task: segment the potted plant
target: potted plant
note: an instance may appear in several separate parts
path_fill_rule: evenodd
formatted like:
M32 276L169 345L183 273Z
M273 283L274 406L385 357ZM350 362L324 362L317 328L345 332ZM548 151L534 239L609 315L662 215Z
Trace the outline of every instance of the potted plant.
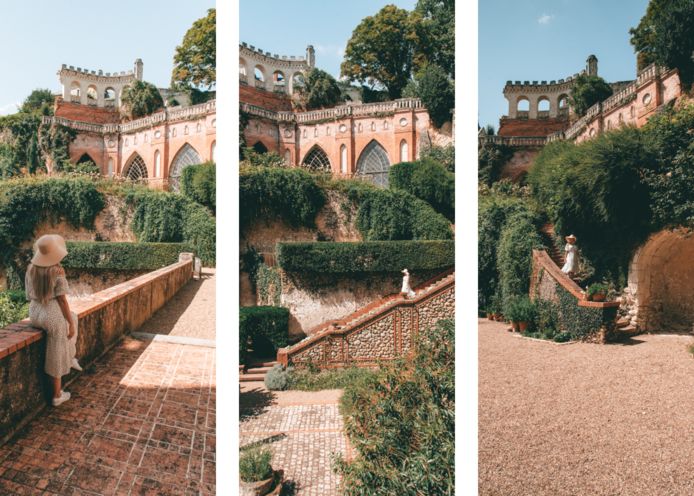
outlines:
M530 321L531 322L535 319L536 313L535 305L528 296L519 296L511 301L506 312L513 325L514 329L522 333L526 332Z
M592 283L586 290L586 296L589 301L593 301L600 302L605 301L607 295L608 289L608 285L604 283Z
M251 449L246 450L241 453L239 463L240 487L240 492L241 496L263 496L270 495L275 496L280 494L282 486L283 475L283 471L274 471L271 466L272 452L267 448L256 447Z
M488 310L491 314L492 318L491 320L499 321L503 321L503 317L501 311L502 310L501 305L501 300L499 295L495 294L490 298L490 302Z

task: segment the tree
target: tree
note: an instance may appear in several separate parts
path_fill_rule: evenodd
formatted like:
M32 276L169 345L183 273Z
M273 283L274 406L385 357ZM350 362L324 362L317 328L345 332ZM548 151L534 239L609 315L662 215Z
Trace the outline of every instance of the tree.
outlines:
M142 81L136 80L133 83L123 89L121 99L124 112L129 118L133 119L146 116L164 107L164 103L162 97L157 87L150 83Z
M177 46L174 58L174 67L172 73L172 86L180 88L194 88L210 90L216 85L216 9L209 9L206 17L196 20L186 33L181 44Z
M298 88L298 95L301 106L308 110L335 106L344 101L341 89L334 77L321 69L313 68L306 76L304 85Z
M417 33L410 13L393 5L387 5L375 15L364 18L353 32L345 50L345 57L341 67L341 74L351 80L366 83L370 86L380 85L386 88L391 99L399 98L412 73L414 52L417 45Z
M408 83L406 95L413 93L420 98L423 104L427 109L430 116L434 124L439 127L444 123L451 120L451 112L454 107L455 103L454 85L442 68L434 64L429 64L424 67L416 77L414 81L414 85Z
M586 111L593 105L604 100L612 95L613 91L611 87L605 80L598 76L589 76L585 74L581 74L576 78L575 83L571 91L570 104L573 108L575 113L580 116L585 115Z
M27 113L37 112L43 115L48 115L52 114L52 109L54 101L54 96L51 90L47 89L34 89L31 93L24 101L20 108L20 112Z
M664 66L678 69L684 86L690 87L694 80L694 13L694 0L651 0L644 16L637 27L630 30L632 44L637 54L638 65L640 70L651 63L655 63Z
M455 75L455 0L418 0L414 13L418 16L415 23L418 39L415 55L415 65L420 68L427 64L436 64L442 68L450 78L454 79Z

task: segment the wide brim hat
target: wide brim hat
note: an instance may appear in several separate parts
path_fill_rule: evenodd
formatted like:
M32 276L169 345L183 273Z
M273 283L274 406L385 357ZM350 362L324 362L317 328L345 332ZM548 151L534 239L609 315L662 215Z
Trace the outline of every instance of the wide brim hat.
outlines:
M403 274L409 274L408 269L406 269L406 268L401 271Z
M566 240L569 241L571 240L576 241L577 239L575 235L571 234L571 235L565 237Z
M31 262L34 266L45 267L49 267L58 264L64 259L68 252L67 251L65 240L60 235L54 234L48 234L40 237L34 244L34 255Z

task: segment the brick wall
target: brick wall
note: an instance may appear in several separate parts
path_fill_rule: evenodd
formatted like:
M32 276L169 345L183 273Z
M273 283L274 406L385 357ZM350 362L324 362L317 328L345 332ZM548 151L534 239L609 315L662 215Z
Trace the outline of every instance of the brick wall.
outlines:
M55 110L55 116L77 121L100 124L114 123L118 123L120 119L119 111L113 109L96 107L96 106L83 105L75 103L58 100Z
M502 118L500 121L500 126L497 134L500 136L516 136L539 137L547 136L555 132L564 130L569 126L569 122L567 118L526 119Z
M247 85L239 85L239 98L240 102L246 103L269 110L276 111L292 111L291 99L288 95L276 93L258 89Z
M71 302L71 309L79 315L79 334L77 344L77 353L82 365L88 365L119 341L124 334L137 329L176 294L192 278L192 259L182 254L182 260L174 264L96 293L87 298ZM50 394L48 379L44 372L45 342L43 331L31 327L27 320L10 325L0 331L0 369L2 380L0 391L0 444L5 442L47 404ZM69 381L78 375L74 371L63 380Z

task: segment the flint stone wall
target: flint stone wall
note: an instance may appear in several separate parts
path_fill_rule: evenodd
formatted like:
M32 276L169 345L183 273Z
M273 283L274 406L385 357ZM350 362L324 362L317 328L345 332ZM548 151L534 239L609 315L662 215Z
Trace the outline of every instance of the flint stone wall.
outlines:
M71 302L71 309L78 314L79 330L77 345L77 354L83 367L88 365L117 343L123 335L137 329L176 294L192 277L193 263L192 254L182 254L179 262L96 293L87 298ZM43 331L32 327L27 319L0 330L0 372L2 380L0 391L0 445L6 441L42 409L50 398L50 385L44 372L45 342ZM73 380L78 374L73 370L69 376L64 377L64 383Z

